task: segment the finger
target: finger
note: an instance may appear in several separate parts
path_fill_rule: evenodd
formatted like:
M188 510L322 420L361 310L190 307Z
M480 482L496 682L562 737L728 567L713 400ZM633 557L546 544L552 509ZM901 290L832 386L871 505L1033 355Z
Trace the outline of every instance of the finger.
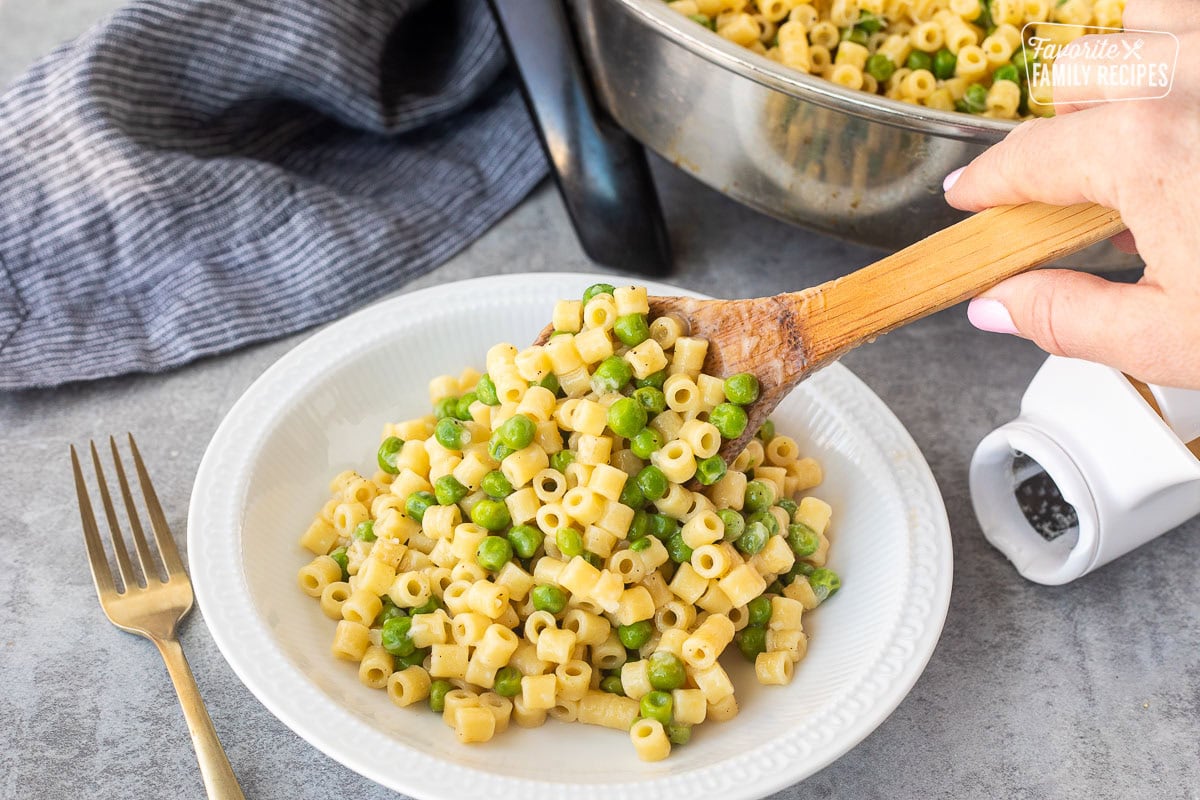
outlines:
M1123 15L1123 28L1132 29L1170 31L1176 33L1182 33L1200 28L1200 5L1193 2L1179 2L1179 0L1128 0Z
M1031 120L1015 127L1005 139L979 156L961 172L947 178L946 201L958 209L975 211L992 206L1037 201L1058 205L1094 202L1111 208L1116 207L1116 175L1128 167L1127 160L1114 159L1101 170L1085 153L1110 151L1113 145L1111 127L1118 106L1103 105L1060 117Z
M1200 323L1184 303L1175 301L1159 287L1148 284L1116 284L1090 274L1070 270L1043 270L1022 274L997 285L972 302L967 315L981 329L1014 334L1027 338L1052 354L1104 363L1144 380L1175 385L1200 385L1200 361L1187 356L1200 334Z

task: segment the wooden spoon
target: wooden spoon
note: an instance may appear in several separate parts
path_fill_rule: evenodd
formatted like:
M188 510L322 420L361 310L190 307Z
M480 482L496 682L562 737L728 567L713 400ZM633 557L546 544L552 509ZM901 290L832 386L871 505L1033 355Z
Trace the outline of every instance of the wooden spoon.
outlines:
M802 380L864 342L978 294L1005 279L1101 241L1125 229L1117 212L1091 203L1064 207L1032 203L987 209L857 271L810 289L763 298L736 300L704 300L682 297L650 297L650 316L675 315L690 325L690 335L709 340L703 372L721 377L749 371L759 378L761 398L748 408L749 423L742 437L724 443L719 454L731 462L788 392ZM545 343L553 329L547 327L536 342Z

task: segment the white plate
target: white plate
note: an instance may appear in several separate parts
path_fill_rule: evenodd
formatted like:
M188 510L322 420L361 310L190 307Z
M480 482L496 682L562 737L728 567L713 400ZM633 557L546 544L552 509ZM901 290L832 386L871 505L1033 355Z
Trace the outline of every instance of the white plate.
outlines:
M763 796L811 775L858 743L886 718L911 688L935 647L947 611L951 582L951 540L942 500L925 460L901 424L863 383L838 364L815 375L785 400L774 416L779 430L795 437L825 467L826 481L813 492L834 506L830 565L844 578L842 591L804 620L810 647L789 687L760 687L738 652L726 654L742 711L733 721L700 725L692 741L659 763L639 763L626 736L611 730L552 721L537 730L511 729L486 745L460 746L437 714L392 706L385 693L360 685L355 667L330 657L333 624L296 585L296 572L309 558L296 542L326 498L329 479L343 468L374 472L373 455L383 423L428 412L427 382L432 376L481 365L486 348L499 341L529 342L548 319L555 299L578 296L596 275L538 274L484 278L418 291L375 305L321 331L284 356L249 388L219 427L201 463L189 509L188 542L193 582L211 634L239 678L284 723L329 756L385 786L424 799L482 796L503 800L578 798L750 798ZM652 283L652 294L687 293Z

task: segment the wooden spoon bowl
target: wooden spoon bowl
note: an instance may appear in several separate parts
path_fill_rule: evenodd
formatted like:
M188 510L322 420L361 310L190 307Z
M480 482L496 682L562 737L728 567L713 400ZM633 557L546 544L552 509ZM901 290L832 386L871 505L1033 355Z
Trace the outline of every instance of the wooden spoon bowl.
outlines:
M1005 279L1092 245L1125 229L1116 211L1092 204L1063 207L1034 203L988 209L857 271L809 289L762 298L738 300L704 300L682 297L650 297L650 317L673 315L685 322L692 335L709 341L703 372L722 378L746 371L758 377L761 397L747 409L750 422L741 438L724 442L719 455L731 462L788 392L809 375L839 358L843 353L894 329L972 297ZM543 344L553 331L548 326L536 341Z

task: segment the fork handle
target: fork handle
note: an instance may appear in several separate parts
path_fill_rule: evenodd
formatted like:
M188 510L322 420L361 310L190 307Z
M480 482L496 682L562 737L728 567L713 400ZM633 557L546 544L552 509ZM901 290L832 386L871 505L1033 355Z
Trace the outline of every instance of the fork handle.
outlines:
M202 700L192 672L178 640L155 638L154 642L163 658L179 698L187 723L208 797L212 800L244 800L244 796Z

